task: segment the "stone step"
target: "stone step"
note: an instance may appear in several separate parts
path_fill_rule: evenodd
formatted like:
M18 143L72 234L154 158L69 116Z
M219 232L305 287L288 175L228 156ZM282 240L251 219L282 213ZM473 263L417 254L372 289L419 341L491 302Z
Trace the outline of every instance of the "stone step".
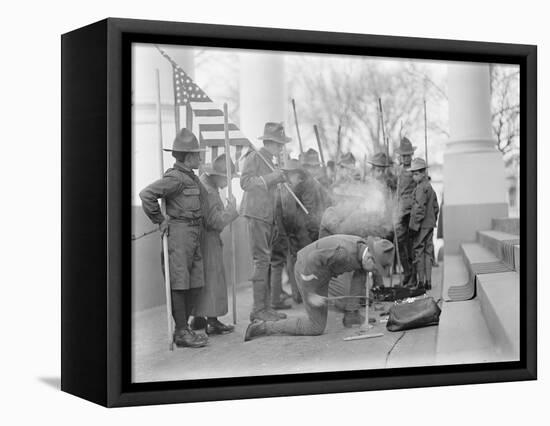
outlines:
M503 232L519 236L520 234L520 223L519 218L511 218L505 217L507 218L492 218L492 229L494 230Z
M516 272L502 272L504 273L485 274L477 276L477 292L482 312L488 328L494 342L499 357L508 360L519 360L519 291L520 287L519 274Z
M462 243L461 248L462 256L465 264L468 270L469 280L471 284L475 284L476 275L489 274L503 272L509 272L513 269L507 265L488 249L477 243Z
M491 230L484 231L478 231L477 236L478 242L484 247L488 249L499 259L512 269L516 270L515 259L515 247L517 246L519 251L520 240L518 235L511 234L499 231Z
M435 361L436 365L493 362L499 361L495 347L481 309L480 302L477 298L472 300L455 302L443 302L438 330Z
M462 301L471 299L475 293L475 287L474 282L470 280L468 270L461 255L445 255L443 262L443 272L442 297L444 301Z

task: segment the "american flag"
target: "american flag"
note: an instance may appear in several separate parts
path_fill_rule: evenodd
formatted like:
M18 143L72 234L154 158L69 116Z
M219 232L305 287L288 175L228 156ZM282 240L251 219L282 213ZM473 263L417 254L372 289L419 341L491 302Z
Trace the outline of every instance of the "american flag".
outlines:
M188 108L192 111L191 118L192 122L190 127L197 136L202 147L211 147L212 151L211 155L213 160L218 154L218 147L225 147L224 118L223 107L214 103L211 99L191 78L180 66L172 61L173 71L175 104L176 106L176 121L179 122L179 115L181 117L182 107ZM229 137L230 145L235 147L235 153L237 163L242 153L243 146L248 147L251 143L234 123L228 121Z

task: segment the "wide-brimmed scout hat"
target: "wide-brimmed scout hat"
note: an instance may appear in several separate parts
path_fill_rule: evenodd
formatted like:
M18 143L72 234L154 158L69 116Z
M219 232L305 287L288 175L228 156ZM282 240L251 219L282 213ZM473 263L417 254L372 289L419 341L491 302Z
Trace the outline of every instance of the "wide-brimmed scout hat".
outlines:
M389 167L390 163L387 156L385 152L379 152L374 155L371 160L367 160L368 163L374 166L381 167Z
M305 173L300 163L297 159L289 159L289 161L288 159L282 168L281 166L281 170L288 173L298 173L302 175L306 174Z
M428 167L424 159L420 158L414 158L411 163L411 168L410 166L409 171L413 172L414 171L418 171L426 169Z
M302 165L307 166L315 167L321 165L319 155L317 151L311 148L309 150L304 153L300 155L300 158Z
M408 138L404 137L403 137L400 142L399 148L398 146L395 151L396 153L401 155L405 155L409 154L410 155L414 154L414 153L417 148L418 147L413 146L411 142Z
M356 160L352 153L348 152L341 156L337 164L339 166L341 166L350 169L354 169L355 167Z
M388 240L377 237L368 237L366 241L369 252L374 259L375 266L381 274L387 274L387 268L391 266L394 256L394 245ZM365 259L365 256L362 257Z
M192 132L185 128L183 128L174 140L173 144L172 149L163 149L164 151L181 152L202 152L206 149L201 149L198 141L196 137Z
M216 158L212 164L206 164L203 168L204 173L210 176L214 175L219 176L227 177L226 157L225 153L220 155ZM240 176L235 172L235 165L231 161L231 174L233 178Z
M264 127L264 134L258 137L259 140L270 140L281 144L285 144L293 140L285 135L284 127L282 123L267 122Z

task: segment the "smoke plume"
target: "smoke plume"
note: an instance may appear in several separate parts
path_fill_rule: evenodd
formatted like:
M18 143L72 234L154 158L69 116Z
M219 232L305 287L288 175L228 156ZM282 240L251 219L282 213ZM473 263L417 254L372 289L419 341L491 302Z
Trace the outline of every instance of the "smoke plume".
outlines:
M334 205L328 209L324 216L322 225L332 233L349 234L363 237L374 236L387 238L393 231L393 212L395 212L395 200L385 185L374 178L367 177L365 182L354 182L342 184L334 188L333 197Z

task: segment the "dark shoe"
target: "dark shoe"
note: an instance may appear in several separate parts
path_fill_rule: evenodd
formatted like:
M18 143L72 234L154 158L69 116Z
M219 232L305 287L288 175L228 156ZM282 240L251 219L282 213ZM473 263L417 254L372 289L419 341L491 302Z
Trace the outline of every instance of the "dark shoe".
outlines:
M224 324L216 318L214 319L208 319L206 327L206 335L219 335L228 334L234 331L234 325L228 325Z
M286 304L284 300L282 300L277 303L273 303L271 304L271 308L274 310L280 310L291 309L292 307L292 305L288 304Z
M355 325L361 325L364 323L365 319L359 312L360 311L345 311L343 319L343 323L344 327L349 328L350 328Z
M279 314L276 312L272 310L267 310L263 309L265 310L254 311L256 312L251 312L249 318L251 322L258 321L276 321L280 319Z
M244 342L249 341L257 337L263 336L267 335L267 329L266 325L264 321L255 321L250 323L246 330L245 335Z
M206 328L207 323L206 318L202 317L193 317L193 318L190 324L190 328L193 330L202 330Z
M198 348L206 346L208 339L206 336L202 336L195 333L189 329L180 329L175 331L173 339L174 343L177 347L183 347Z
M427 281L425 283L425 289L427 290L431 290L432 288L431 282Z

